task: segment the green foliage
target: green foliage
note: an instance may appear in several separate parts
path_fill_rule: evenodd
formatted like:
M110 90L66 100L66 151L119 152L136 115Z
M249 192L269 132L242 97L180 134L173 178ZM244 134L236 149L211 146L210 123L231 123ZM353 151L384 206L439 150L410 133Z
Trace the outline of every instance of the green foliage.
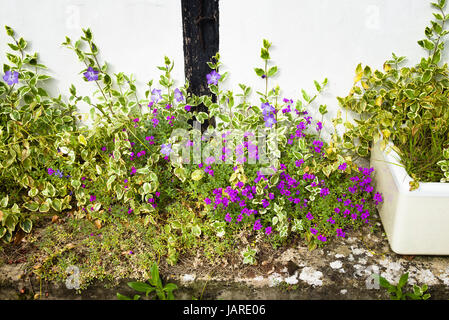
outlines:
M243 263L246 264L254 265L257 263L256 256L257 251L254 249L250 247L247 247L242 253L243 259Z
M429 299L431 295L429 293L425 293L429 287L426 284L421 287L415 284L412 292L403 292L403 290L408 281L409 273L404 273L400 278L399 282L396 286L391 284L383 277L379 276L379 284L389 292L391 300L407 300L407 298L414 300L425 300Z
M179 287L172 283L168 283L163 286L162 281L160 278L157 264L155 262L151 268L151 276L149 280L149 284L144 282L129 282L128 286L135 290L144 293L147 298L149 294L153 292L156 294L154 298L155 299L157 298L161 300L174 300L173 291ZM135 295L132 299L121 294L117 293L118 300L137 300L141 297L139 295Z
M349 95L343 98L338 98L341 106L360 115L360 119L356 119L354 124L350 122L345 122L346 131L341 139L334 137L344 151L354 152L363 157L368 156L372 143L379 143L384 150L390 140L401 157L401 160L407 171L416 181L431 182L446 181L443 164L443 149L449 147L449 128L447 124L449 117L448 103L449 81L449 70L447 64L441 65L440 60L444 45L443 39L449 31L445 30L445 25L449 18L444 12L445 2L441 0L431 5L437 9L438 13L434 13L435 20L425 30L426 39L418 41L419 45L428 51L428 57L421 59L420 63L412 67L399 67L405 61L405 57L398 57L393 53L392 59L386 61L383 67L383 71L373 70L367 65L364 69L360 63L356 69L355 83Z
M343 193L352 206L357 205L372 213L375 209L371 194L363 191L352 193L346 191L355 184L350 181L351 175L364 180L349 156L344 157L333 141L329 144L321 140L321 130L308 114L308 108L316 108L321 116L321 122L328 112L326 105L316 106L316 100L327 84L327 79L321 82L314 81L316 91L313 95L302 90L302 98L295 101L286 98L280 99L280 87L269 88L270 80L277 70L277 66L269 68L270 57L269 53L270 43L264 40L261 57L265 68L254 68L255 72L264 81L265 93L256 91L262 105L250 101L251 88L240 83L241 94L235 94L230 90L222 90L223 75L216 84L208 85L216 100L215 104L209 96L199 97L210 111L196 113L196 118L207 119L216 118L216 128L209 127L203 135L201 145L202 153L210 151L210 157L205 159L204 155L200 164L180 164L182 176L192 178L181 180L185 190L195 198L203 199L220 195L226 196L225 188L242 189L236 184L241 183L246 187L255 188L250 199L246 199L244 204L234 202L224 206L207 205L206 209L219 236L227 232L232 233L242 229L256 229L256 221L265 227L264 231L275 246L282 244L290 235L299 234L306 240L311 250L326 243L325 238L335 235L337 229L343 230L362 226L368 222L358 216L351 218L347 215L335 215L335 221L331 219L334 215ZM285 179L285 174L295 181L300 192L300 196L292 194L288 197L279 193L280 182ZM248 161L252 149L263 150L265 142L269 161ZM267 114L265 108L271 108L275 124L266 125ZM208 65L217 72L220 63L218 54L214 57L215 63ZM246 209L255 211L259 215L243 214L242 206ZM268 206L262 205L271 193L273 198ZM320 194L325 187L332 193L326 197ZM310 211L314 217L313 221L309 221L306 216ZM213 152L220 151L224 144L224 153L217 155ZM339 170L340 165L346 165L347 169ZM262 135L266 140L262 142L258 140ZM307 175L313 176L312 181L308 181ZM190 132L193 137L200 132ZM315 143L322 143L321 147L316 147ZM259 176L263 170L263 180ZM237 150L243 155L239 157Z
M437 165L440 166L442 173L443 171L444 176L441 180L441 182L448 182L449 180L449 148L445 148L443 151L443 158L445 159L438 162L437 161Z
M0 203L0 238L4 241L9 242L18 227L28 234L32 230L33 221L41 214L53 210L57 212L71 208L71 188L66 179L53 177L50 180L46 169L52 166L64 170L62 155L57 148L64 135L73 135L76 131L75 105L62 102L61 96L51 97L45 88L45 82L51 77L44 73L46 67L39 63L37 53L30 54L27 49L27 42L22 38L17 39L11 27L6 26L6 32L10 38L8 46L14 53L7 53L8 64L3 64L3 72L18 73L18 82L9 84L0 80L0 199L4 199Z
M85 28L81 37L74 42L67 36L63 45L74 52L83 66L80 74L95 90L92 95L80 96L74 84L69 87L69 116L61 113L53 115L55 123L60 122L64 125L72 119L71 128L52 125L57 133L55 140L40 146L40 150L51 147L56 151L52 157L41 161L41 178L39 186L29 182L28 197L44 196L40 201L28 202L23 206L30 212L48 213L73 208L74 217L94 221L98 229L110 221L110 216L120 207L121 214L142 215L144 226L156 227L158 235L153 244L158 256L165 256L169 264L176 264L180 252L198 247L203 237L216 244L236 232L264 231L275 246L283 243L291 235L298 234L306 240L311 250L324 244L331 235L367 224L369 213L363 218L336 217L332 220L343 195L345 199L367 211L374 211L371 191L346 192L354 183L348 181L353 178L370 180L369 175L359 173L350 156L341 155L334 140L329 144L321 140L321 132L324 116L328 113L326 105L317 105L316 100L326 87L328 80L314 81L315 93L301 90L302 98L295 101L281 97L280 86L268 87L280 68L272 65L270 53L271 43L264 39L261 50L262 68L255 68L255 72L263 79L265 91L256 91L259 102L250 102L251 87L240 84L241 93L221 89L221 84L227 77L227 73L222 73L217 82L208 85L212 95L198 97L187 94L188 84L176 89L171 74L175 64L165 56L157 88L150 80L143 99L139 98L134 77L120 72L113 74L109 72L108 65L100 60L98 47L90 30ZM243 223L227 223L230 218L237 219L242 212L242 204L232 203L228 208L204 206L205 198L218 190L222 193L226 187L235 188L238 183L251 187L251 196L243 206L252 213L239 218ZM32 222L11 199L20 196L3 194L2 233L10 240L16 224L26 232L30 231ZM203 155L201 164L183 161L179 151L193 140L200 145ZM74 110L84 104L90 106L89 115L79 116L79 120L92 120L91 128L74 122ZM224 164L214 152L222 148L223 137L228 151L240 150L242 154L230 154ZM216 119L216 127L210 125L204 133L189 123L194 118L202 123L207 120ZM268 156L268 161L249 163L250 148ZM282 194L279 189L289 178L295 186L295 195ZM219 52L208 65L216 72L221 65ZM23 50L27 44L20 39L9 46L14 50ZM321 121L315 122L307 113L313 107L321 116ZM204 104L209 111L190 111L190 107ZM170 157L163 155L164 147L170 146ZM208 247L204 253L210 256L214 255ZM216 251L222 253L224 247L216 246ZM248 252L245 261L253 261ZM261 135L267 140L259 143ZM19 61L20 56L9 60ZM58 104L65 106L59 97ZM30 139L37 139L34 132ZM66 178L59 178L63 171ZM313 219L305 218L312 213ZM341 122L335 120L334 127Z
M114 280L135 277L134 270L150 270L153 262L165 259L170 266L176 263L179 256L190 256L200 253L208 263L217 263L225 255L232 253L234 249L235 238L231 235L221 238L216 235L216 229L205 214L198 207L194 207L195 201L175 202L152 214L144 215L127 214L128 206L122 205L115 205L111 207L111 211L92 213L82 219L72 216L65 219L64 223L55 223L45 227L37 239L33 234L29 238L39 249L29 260L33 273L48 281L65 281L67 276L66 270L67 266L74 265L78 266L81 271L80 276L80 290L86 289L94 280L105 279L112 285L117 284ZM196 232L197 228L202 233ZM181 198L187 198L184 194Z
M121 72L113 75L108 72L107 63L100 64L98 56L99 50L93 39L92 33L87 29L82 37L74 43L67 37L63 45L75 52L86 68L83 72L89 67L99 71L98 78L95 82L96 92L95 101L88 96L78 96L75 86L70 87L71 99L75 104L84 102L91 106L90 116L93 121L93 129L85 129L86 134L75 139L66 139L67 143L63 147L76 155L67 163L72 167L77 201L80 208L78 214L84 216L85 207L89 204L89 198L92 194L97 195L94 211L104 208L118 201L128 205L134 214L154 212L156 207L148 202L156 199L154 195L159 188L161 182L159 178L171 166L161 157L160 147L169 137L172 130L189 127L187 121L192 116L184 109L188 101L192 106L196 102L186 94L187 86L179 89L187 98L178 104L174 99L173 80L170 75L175 64L165 57L163 66L157 68L163 72L158 83L167 91L162 93L160 101L154 101L148 97L152 91L152 81L148 82L149 87L145 94L145 99L139 99L134 78ZM82 189L81 177L87 178L91 183L88 193ZM166 117L172 117L176 119L169 123ZM152 145L147 139L152 136ZM144 153L146 157L141 157L139 153ZM148 105L148 111L143 108ZM108 196L112 193L113 197Z

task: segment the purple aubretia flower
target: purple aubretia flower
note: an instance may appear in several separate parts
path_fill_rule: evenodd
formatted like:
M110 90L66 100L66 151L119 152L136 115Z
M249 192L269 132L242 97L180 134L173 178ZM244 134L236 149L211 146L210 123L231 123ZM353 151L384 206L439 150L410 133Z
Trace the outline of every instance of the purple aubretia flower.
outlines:
M209 198L205 198L205 203L208 205L212 204L211 203L211 199Z
M95 195L91 195L90 198L90 200L91 202L96 201L96 196Z
M228 212L225 217L225 219L227 222L231 222L232 218Z
M315 152L320 153L321 151L322 146L323 148L323 142L319 140L314 140L312 144L316 147L314 147Z
M323 127L321 122L317 122L317 126L316 129L317 131L321 131Z
M4 76L3 77L4 81L7 82L8 85L12 85L18 83L18 79L19 73L16 71L8 71L10 70L6 71Z
M347 166L347 163L345 163L341 164L338 168L338 169L343 171L346 170Z
M272 227L266 227L265 230L266 235L270 235L272 231Z
M381 202L383 201L381 194L377 192L374 196L373 199L375 200L375 204L377 205Z
M184 107L187 112L190 112L191 108L191 106L189 105L187 105Z
M262 226L260 222L260 219L259 219L255 221L253 228L253 230L257 230L256 231L262 228Z
M94 81L98 80L98 77L99 71L95 70L91 67L88 67L87 71L84 73L83 74L87 80L88 81Z
M221 77L221 75L214 70L211 73L206 76L207 78L207 83L210 84L217 85L218 83L218 81Z
M327 188L322 188L320 192L320 196L323 197L327 196L328 194L329 196L329 189Z
M295 163L296 166L299 167L304 163L304 160L302 159L298 160L296 160Z
M49 175L51 175L55 172L52 168L48 168L47 172L48 172Z
M174 97L177 102L179 102L183 100L184 98L184 97L181 91L177 88L174 91Z
M267 199L263 199L262 202L263 207L266 208L270 205L269 201Z

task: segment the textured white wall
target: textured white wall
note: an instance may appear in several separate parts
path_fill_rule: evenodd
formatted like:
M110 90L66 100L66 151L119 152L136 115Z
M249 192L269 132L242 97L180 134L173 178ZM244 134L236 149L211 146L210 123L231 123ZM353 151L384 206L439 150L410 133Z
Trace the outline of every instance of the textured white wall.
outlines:
M264 91L264 82L253 71L253 67L263 67L262 61L259 57L263 37L272 42L271 57L280 70L279 74L272 81L273 86L279 83L284 97L295 99L301 97L300 88L312 93L314 88L313 80L321 81L327 76L329 80L328 88L319 102L327 104L331 116L335 114L338 103L335 97L347 95L352 85L356 66L361 62L381 71L384 61L390 58L392 52L402 56L407 56L409 64L415 64L425 52L416 42L424 37L424 29L433 17L430 1L422 0L248 0L222 0L220 4L220 49L223 66L220 72L229 71L230 75L225 87L239 91L238 83L250 84L253 88L253 102L257 102L255 90Z
M152 79L157 83L160 73L156 67L164 64L165 54L175 62L174 77L181 86L184 82L184 70L181 9L180 1L174 0L49 0L0 0L0 65L7 61L3 53L9 49L6 44L7 37L3 26L8 25L14 29L18 35L29 41L31 48L39 53L42 63L48 66L50 75L56 79L52 92L68 95L68 88L72 82L83 94L93 93L96 87L90 83L85 83L79 73L84 66L78 59L75 53L60 45L68 35L72 40L77 40L82 34L81 28L91 27L95 42L100 50L100 59L109 63L110 71L136 75L137 83L141 98L144 98L145 83ZM83 112L88 112L89 108L83 103Z
M259 57L262 38L272 41L271 57L281 70L271 84L280 84L284 97L299 98L301 87L312 92L314 80L330 79L328 88L320 102L328 104L332 117L338 104L335 97L346 95L351 87L356 65L361 62L375 68L381 68L384 61L391 56L391 52L409 57L409 63L415 63L424 52L415 42L424 37L423 30L428 24L433 12L428 0L220 0L220 49L223 65L220 72L229 71L231 76L225 84L226 88L238 90L238 83L246 83L258 90L263 88L263 82L255 75L253 68L262 64ZM73 52L60 46L66 35L74 39L80 36L82 27L91 27L96 41L101 51L101 58L110 63L111 70L135 74L142 89L149 79L158 79L159 71L155 67L162 64L164 54L175 60L174 76L181 85L184 79L181 9L179 0L0 0L0 25L10 25L21 36L30 41L32 49L38 51L43 62L50 68L49 72L56 79L54 89L66 95L72 82L84 93L93 92L93 87L83 81L78 72L83 68ZM0 31L0 52L7 50L5 31ZM1 54L0 63L6 62L6 58Z

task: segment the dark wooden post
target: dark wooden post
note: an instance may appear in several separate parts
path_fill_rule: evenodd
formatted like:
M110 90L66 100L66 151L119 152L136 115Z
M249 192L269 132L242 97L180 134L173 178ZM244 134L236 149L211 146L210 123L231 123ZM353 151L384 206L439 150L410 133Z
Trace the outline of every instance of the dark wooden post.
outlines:
M185 75L190 85L189 92L198 96L209 94L210 92L207 86L207 82L206 75L212 71L206 63L219 51L219 0L181 0L183 28L183 43L184 55ZM195 110L207 112L207 108L203 105L199 105ZM207 128L208 123L204 123L203 128Z

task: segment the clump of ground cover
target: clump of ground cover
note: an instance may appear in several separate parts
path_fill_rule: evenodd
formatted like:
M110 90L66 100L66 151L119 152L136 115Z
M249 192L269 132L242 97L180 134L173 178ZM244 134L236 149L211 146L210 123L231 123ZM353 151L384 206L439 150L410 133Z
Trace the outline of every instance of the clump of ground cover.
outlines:
M181 255L196 255L200 253L211 263L226 254L236 249L231 243L234 235L230 234L218 237L214 229L206 222L204 214L189 207L187 203L175 203L168 207L165 213L155 218L155 223L146 223L143 217L128 214L127 206L115 206L100 229L98 220L78 219L71 215L50 224L43 229L38 236L31 236L29 241L36 245L38 249L32 256L28 257L27 268L46 281L64 281L68 278L67 267L76 266L80 271L80 289L84 289L95 281L107 280L113 283L125 278L130 278L143 280L148 278L148 272L154 262L161 263L165 261L170 264L175 264Z

